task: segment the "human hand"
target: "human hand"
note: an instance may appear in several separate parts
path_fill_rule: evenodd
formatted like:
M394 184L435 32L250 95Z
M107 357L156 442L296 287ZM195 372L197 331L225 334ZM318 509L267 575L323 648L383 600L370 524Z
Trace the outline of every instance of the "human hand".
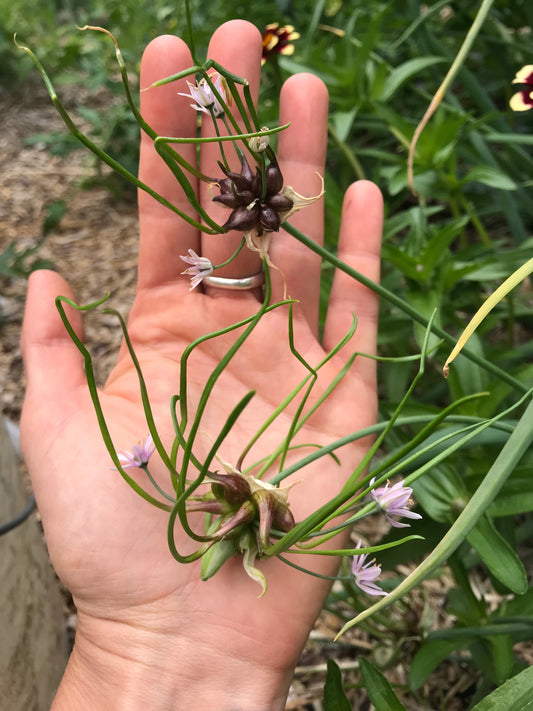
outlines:
M245 575L239 560L229 560L210 581L200 582L199 564L180 565L171 557L166 540L167 515L142 501L110 467L87 388L81 359L53 307L57 294L73 297L67 284L57 273L37 271L30 280L22 343L28 383L22 422L22 440L53 563L59 576L73 595L79 613L75 648L53 709L178 709L282 709L294 665L328 591L328 582L298 572L273 559L260 564L269 584L265 596L258 601L258 586ZM138 290L127 326L147 383L155 419L163 441L170 447L173 435L169 415L169 399L178 389L179 355L192 339L247 317L258 310L257 294L220 291L212 286L190 292L179 256L191 248L218 264L233 252L241 235L204 236L142 192L139 197L140 239ZM287 307L282 307L265 316L218 381L201 426L207 448L232 408L249 389L257 392L225 442L220 456L232 463L258 427L306 373L287 348ZM341 272L335 275L322 344L317 341L320 260L282 231L274 236L269 256L285 275L288 295L300 301L294 312L297 349L314 365L347 333L355 310L359 327L348 348L371 353L375 347L378 304L374 294ZM296 75L282 89L280 124L291 120L291 127L280 134L278 156L285 183L305 195L317 194L325 160L328 99L324 85L312 75ZM373 423L376 416L375 371L372 361L359 359L301 434L301 441L325 443ZM374 280L378 280L382 209L381 198L375 186L362 181L349 187L344 203L338 256ZM124 347L100 397L116 449L126 449L148 433L135 370ZM339 451L342 467L326 456L301 473L289 497L297 521L336 494L365 453L368 443L359 441ZM208 54L237 75L248 78L254 96L258 91L262 39L252 25L236 20L216 30ZM195 136L196 115L176 83L141 93L144 119L161 135ZM179 38L165 36L151 43L143 56L140 87L193 65L187 48ZM153 148L152 142L143 137L139 178L190 214L180 187ZM215 339L195 351L189 366L189 410L193 412L206 379L235 335ZM319 243L322 239L322 207L319 202L294 216L291 222ZM253 459L260 459L277 445L287 431L290 408L253 448ZM257 254L244 250L222 273L226 276L251 275L261 270ZM216 143L202 145L202 172L218 176ZM328 384L346 360L341 351L321 372L322 387ZM198 189L205 208L224 222L228 213L212 203L205 188ZM283 299L284 279L273 271L273 300ZM154 458L150 468L163 487L169 476ZM325 575L334 573L335 563L320 559L314 568ZM83 331L79 312L70 313L79 334ZM187 550L187 538L176 531L177 546ZM182 152L192 162L195 148L188 144Z

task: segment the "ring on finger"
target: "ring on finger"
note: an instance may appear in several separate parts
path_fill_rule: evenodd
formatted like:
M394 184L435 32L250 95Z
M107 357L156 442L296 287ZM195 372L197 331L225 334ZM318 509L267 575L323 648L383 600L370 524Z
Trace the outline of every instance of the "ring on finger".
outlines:
M256 288L262 286L265 281L265 276L262 271L250 276L237 278L223 277L209 275L204 277L202 281L204 286L206 285L222 289L231 290L246 290Z

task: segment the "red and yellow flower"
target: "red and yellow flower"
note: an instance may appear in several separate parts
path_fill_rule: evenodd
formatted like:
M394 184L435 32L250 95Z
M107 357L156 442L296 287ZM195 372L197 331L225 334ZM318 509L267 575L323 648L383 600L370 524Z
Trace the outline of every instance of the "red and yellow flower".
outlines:
M300 34L294 30L293 25L287 25L280 27L278 22L267 25L262 35L263 50L262 55L262 65L266 62L268 58L275 54L293 55L294 51L294 45L290 43L299 38Z
M509 104L511 109L515 111L527 111L533 107L533 65L527 65L520 69L513 80L513 84L521 84L525 87L519 92L514 94L511 98Z

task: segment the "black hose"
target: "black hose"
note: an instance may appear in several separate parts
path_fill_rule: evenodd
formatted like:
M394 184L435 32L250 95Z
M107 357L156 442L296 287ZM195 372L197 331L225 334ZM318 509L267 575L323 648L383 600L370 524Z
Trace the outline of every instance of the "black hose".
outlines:
M33 493L31 493L25 508L18 516L14 518L6 524L0 524L0 535L3 535L7 533L17 527L25 521L36 507L35 499Z

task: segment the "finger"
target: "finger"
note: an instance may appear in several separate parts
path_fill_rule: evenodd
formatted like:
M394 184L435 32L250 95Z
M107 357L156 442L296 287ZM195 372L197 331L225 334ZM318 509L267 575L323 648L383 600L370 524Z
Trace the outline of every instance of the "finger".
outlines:
M45 270L32 272L29 281L21 341L22 353L26 370L27 390L32 395L34 391L46 396L58 389L65 390L74 388L84 382L84 378L81 355L69 336L55 306L55 299L59 294L73 299L73 294L67 282L56 272ZM65 304L65 311L79 338L83 338L83 327L80 312Z
M283 86L280 99L280 125L291 122L291 126L280 134L278 156L285 183L306 197L318 194L321 188L320 176L324 176L327 141L328 92L322 81L313 75L299 74L290 78ZM279 234L274 235L271 250L271 260L281 271L286 279L288 296L301 300L300 307L313 331L318 334L318 314L321 261L319 257L282 230ZM290 217L290 223L319 243L323 243L323 198L315 203L304 208ZM272 273L274 300L283 298L284 284L280 274Z
M72 290L62 277L53 271L41 270L31 274L28 285L28 291L21 340L21 347L26 375L26 394L21 423L22 444L38 435L43 438L49 434L60 431L64 421L79 408L81 399L86 399L86 383L81 355L68 334L53 301L59 294L73 299ZM65 304L67 316L79 338L84 338L80 312Z
M235 20L224 24L214 32L209 47L208 58L215 60L232 73L244 78L248 81L253 99L256 104L259 88L260 64L262 49L262 41L260 33L254 25L242 20ZM219 264L229 258L237 248L242 238L242 232L233 232L216 236L202 235L202 255L208 257L215 264ZM257 273L261 268L261 262L258 255L245 248L229 266L217 270L216 275L236 277L247 276ZM217 177L224 177L216 162L220 159L220 146L216 143L202 145L201 165L203 173ZM212 202L207 186L203 185L201 189L203 203L208 211L219 224L225 223L231 214L229 210ZM231 168L240 173L240 162L231 143L225 142L224 147ZM211 118L203 122L203 135L214 135L214 129ZM219 291L209 288L209 293ZM239 120L243 132L244 124Z
M190 107L191 99L177 94L179 92L188 93L185 79L155 88L149 88L156 81L191 67L192 61L188 47L181 39L168 35L155 38L146 48L141 63L140 86L141 112L147 123L161 136L184 137L194 137L196 132L196 112ZM197 251L199 247L199 237L197 229L187 224L176 214L158 202L144 191L139 190L140 243L138 284L141 289L153 287L176 280L186 266L180 259L180 255L186 255L189 248ZM154 148L153 141L145 132L141 132L139 178L151 188L168 200L189 216L196 217L195 212L188 202L178 181ZM191 144L181 144L178 151L190 164L195 164L195 147ZM184 277L178 281L184 290L188 289L189 280ZM196 178L186 174L191 184L196 188Z
M344 199L338 249L338 257L347 264L373 281L378 282L380 273L380 255L383 220L383 203L380 191L372 182L360 181L351 185L347 191ZM329 351L347 333L351 325L354 312L357 319L357 329L354 337L348 346L351 351L360 351L371 354L375 354L379 305L377 294L337 268L335 275L329 301L324 333L324 346ZM363 358L358 363L358 373L371 385L375 377L375 361Z

